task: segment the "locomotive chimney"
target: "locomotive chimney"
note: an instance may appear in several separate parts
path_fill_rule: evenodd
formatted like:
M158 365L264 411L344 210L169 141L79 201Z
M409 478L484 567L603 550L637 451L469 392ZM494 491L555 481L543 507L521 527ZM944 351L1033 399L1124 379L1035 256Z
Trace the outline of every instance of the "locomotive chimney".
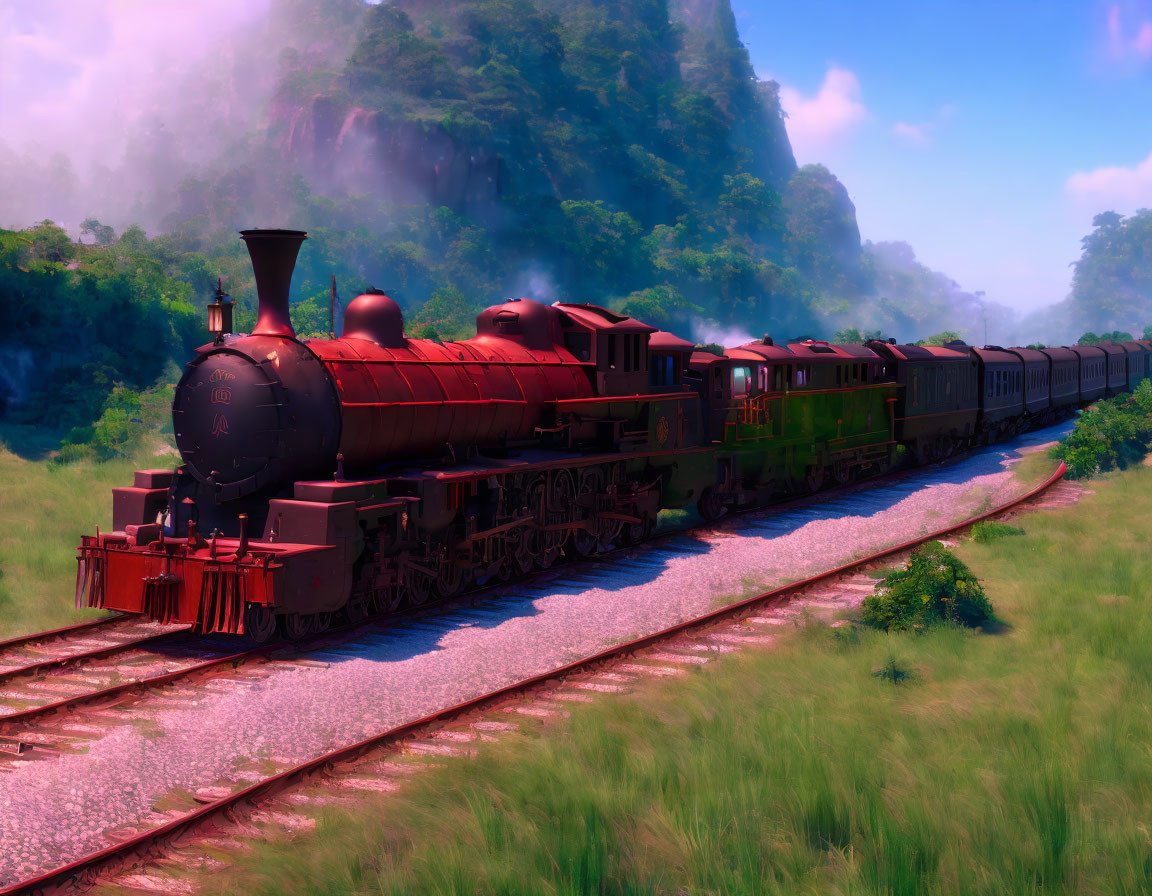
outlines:
M306 237L306 232L280 229L252 229L239 232L250 254L256 282L259 306L257 322L252 335L296 336L290 317L289 304L290 284L300 245Z

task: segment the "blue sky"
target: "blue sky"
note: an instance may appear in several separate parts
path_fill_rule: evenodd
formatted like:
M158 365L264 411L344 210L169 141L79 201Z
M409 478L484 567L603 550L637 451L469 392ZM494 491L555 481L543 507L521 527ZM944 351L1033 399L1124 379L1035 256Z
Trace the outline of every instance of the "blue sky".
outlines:
M1071 268L1094 214L1109 208L1127 214L1152 203L1152 0L1137 2L868 2L833 0L770 4L733 0L738 25L759 77L780 82L790 137L800 163L823 162L843 181L855 203L864 239L909 241L923 262L950 275L969 291L984 291L989 299L1027 310L1064 299L1070 286Z

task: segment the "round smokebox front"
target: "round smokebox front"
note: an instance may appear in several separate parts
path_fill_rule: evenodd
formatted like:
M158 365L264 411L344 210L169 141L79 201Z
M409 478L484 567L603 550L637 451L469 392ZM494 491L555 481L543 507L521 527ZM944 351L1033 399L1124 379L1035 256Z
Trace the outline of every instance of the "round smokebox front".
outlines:
M278 454L282 426L278 379L247 356L236 352L218 350L204 355L186 371L176 390L173 411L176 445L190 471L201 481L232 487L226 490L238 495L256 490L268 482Z

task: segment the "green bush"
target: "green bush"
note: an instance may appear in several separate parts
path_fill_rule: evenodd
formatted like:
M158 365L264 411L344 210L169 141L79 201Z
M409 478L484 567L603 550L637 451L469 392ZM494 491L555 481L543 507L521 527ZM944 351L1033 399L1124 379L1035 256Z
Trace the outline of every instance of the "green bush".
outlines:
M1052 449L1052 457L1066 462L1068 478L1077 479L1118 468L1122 469L1139 462L1147 455L1152 437L1152 382L1146 379L1140 383L1133 393L1097 402L1083 411L1071 432Z
M878 585L876 591L864 600L863 617L867 625L888 631L922 628L941 622L976 626L992 617L992 607L977 579L964 564L939 542L933 541L915 549L907 568L891 571Z
M990 520L977 523L972 527L972 534L975 541L982 544L990 542L1006 536L1022 535L1026 532L1021 528Z

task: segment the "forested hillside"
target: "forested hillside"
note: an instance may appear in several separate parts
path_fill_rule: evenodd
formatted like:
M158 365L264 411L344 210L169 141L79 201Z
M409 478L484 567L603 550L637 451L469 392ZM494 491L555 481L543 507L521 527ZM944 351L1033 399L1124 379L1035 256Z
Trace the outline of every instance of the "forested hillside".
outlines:
M325 55L294 49L281 54L281 76L264 133L266 157L248 167L187 180L165 229L189 235L191 248L202 252L219 231L252 224L252 209L314 233L302 256L298 293L320 305L333 266L356 288L371 282L402 302L415 332L430 327L444 336L466 333L476 309L510 294L588 300L644 312L655 323L689 331L701 320L798 332L819 326L820 311L868 289L853 206L836 178L820 166L797 170L783 125L776 83L756 81L727 0L642 0L618 4L548 0L477 0L468 4L405 0L369 8L354 26L347 61L334 69Z
M174 126L137 136L131 163L107 175L137 197L127 213L103 192L70 197L88 216L78 242L52 223L0 233L1 405L8 406L5 420L87 438L97 418L134 419L129 395L168 378L203 335L203 309L218 276L238 303L238 329L253 321L254 285L238 228L276 226L308 229L293 285L294 319L302 335L329 332L329 279L336 274L341 302L374 285L402 303L409 333L446 338L470 335L477 310L510 295L608 305L700 341L731 343L767 332L783 339L867 330L910 340L949 330L979 342L986 321L1003 334L1012 315L919 263L906 243L862 244L850 193L825 166L795 164L775 83L756 79L728 0L401 0L369 7L358 0L275 0L255 44L268 53L257 66L244 45L216 55L201 96L185 90L195 116L175 105L165 111ZM1103 260L1119 237L1137 239L1137 218L1101 223L1077 272L1077 302L1088 308L1118 275ZM200 119L213 123L203 146L191 147L172 139ZM244 109L238 98L257 81L268 92L259 110ZM83 190L79 180L52 176L57 191ZM18 189L22 178L6 173L8 189Z

